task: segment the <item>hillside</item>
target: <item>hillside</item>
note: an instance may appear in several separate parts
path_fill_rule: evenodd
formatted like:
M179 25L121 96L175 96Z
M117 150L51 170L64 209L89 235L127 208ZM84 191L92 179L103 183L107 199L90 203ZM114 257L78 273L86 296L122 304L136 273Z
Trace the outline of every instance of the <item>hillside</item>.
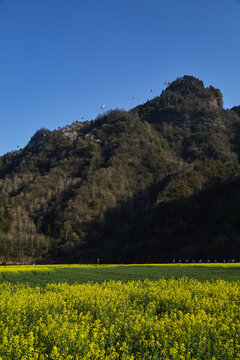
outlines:
M240 106L225 111L221 92L213 87L205 88L203 82L191 76L185 76L171 83L159 96L129 111L114 110L92 121L80 122L52 131L40 128L24 148L0 157L0 186L1 190L0 225L0 262L18 262L22 263L41 262L95 262L99 258L101 262L121 263L170 261L174 258L217 259L240 257L240 223L238 217L240 210Z

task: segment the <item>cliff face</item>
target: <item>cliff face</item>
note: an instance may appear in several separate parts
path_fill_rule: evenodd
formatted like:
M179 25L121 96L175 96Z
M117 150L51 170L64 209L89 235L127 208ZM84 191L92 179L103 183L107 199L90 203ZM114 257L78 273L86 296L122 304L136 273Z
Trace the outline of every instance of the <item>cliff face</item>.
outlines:
M240 155L240 119L238 107L224 111L221 91L212 87L205 88L203 82L191 76L185 76L171 83L159 96L127 112L115 110L93 121L85 122L75 122L71 125L52 131L41 129L32 137L28 145L20 151L5 155L0 160L0 186L1 190L0 223L1 244L0 249L0 261L44 262L95 262L98 257L104 262L149 262L168 261L175 257L202 258L235 257L240 245L238 214L240 205L239 177L240 173L239 159Z

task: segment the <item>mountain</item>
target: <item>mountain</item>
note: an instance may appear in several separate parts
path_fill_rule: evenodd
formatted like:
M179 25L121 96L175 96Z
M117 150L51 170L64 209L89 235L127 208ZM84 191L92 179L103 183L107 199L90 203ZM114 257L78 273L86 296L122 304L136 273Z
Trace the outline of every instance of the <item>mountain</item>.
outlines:
M185 76L175 80L157 97L128 111L114 110L91 121L75 122L68 126L52 131L41 129L35 133L25 148L6 154L0 158L0 263L88 262L125 263L171 261L175 259L227 259L240 257L240 224L238 216L240 208L240 106L224 110L221 91L211 86L206 88L202 81L191 76Z

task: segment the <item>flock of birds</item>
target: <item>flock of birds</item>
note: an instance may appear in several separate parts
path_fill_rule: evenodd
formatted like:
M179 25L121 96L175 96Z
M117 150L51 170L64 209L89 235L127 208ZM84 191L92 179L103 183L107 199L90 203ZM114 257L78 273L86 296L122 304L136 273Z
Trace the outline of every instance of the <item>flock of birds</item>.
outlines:
M104 104L103 103L100 107L103 112L104 116L105 114L105 107L106 105ZM163 83L165 86L169 86L171 83L170 81L166 81ZM136 96L132 96L132 99L136 99ZM19 145L17 145L17 149L19 150L20 149ZM150 92L153 92L153 89L150 89ZM84 120L84 116L82 116L81 119Z
M107 105L103 104L100 106L100 107L103 112L104 116L105 114L105 106ZM163 84L167 86L168 86L172 83L169 81L165 81ZM136 96L132 96L132 99L136 99ZM150 92L153 92L153 89L150 89ZM82 121L84 118L85 117L82 117Z

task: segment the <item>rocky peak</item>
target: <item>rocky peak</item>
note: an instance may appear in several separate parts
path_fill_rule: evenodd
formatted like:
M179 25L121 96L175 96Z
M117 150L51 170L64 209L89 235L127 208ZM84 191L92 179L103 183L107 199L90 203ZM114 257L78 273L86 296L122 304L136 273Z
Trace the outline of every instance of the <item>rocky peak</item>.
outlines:
M191 76L186 75L178 78L168 85L166 89L162 91L161 95L134 109L134 111L138 111L139 115L150 122L167 124L171 126L178 126L183 127L198 123L204 124L208 126L212 126L212 123L218 123L221 116L220 112L223 110L223 99L220 90L213 87L214 86L205 87L203 81Z
M210 88L204 87L204 82L192 76L186 75L178 78L169 85L162 95L164 95L171 101L171 97L175 103L178 99L178 104L189 102L188 103L194 102L195 103L203 103L208 106L211 110L215 110L223 107L223 100L221 91L212 86L208 87Z

